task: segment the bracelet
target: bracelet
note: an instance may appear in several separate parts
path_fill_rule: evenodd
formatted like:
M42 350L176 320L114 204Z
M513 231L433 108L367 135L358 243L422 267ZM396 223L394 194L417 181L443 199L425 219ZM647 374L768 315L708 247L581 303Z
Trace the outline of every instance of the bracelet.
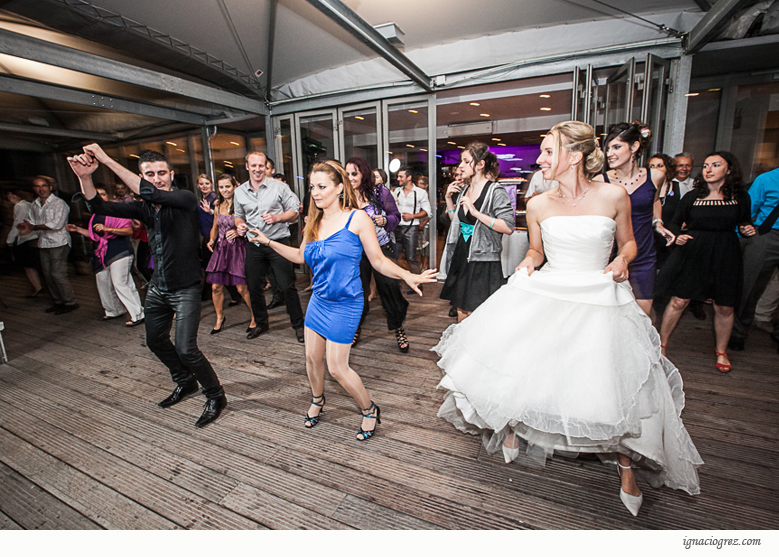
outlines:
M449 210L447 208L446 212L447 214L451 214L455 213L455 209Z
M268 240L268 244L267 242L266 246L269 247L272 240L269 237Z
M494 223L496 222L496 218L493 218L493 219L490 225L489 226L490 229L493 229Z
M657 218L653 220L651 225L653 229L656 229L658 222L659 224L663 224L663 223L662 219L658 218Z

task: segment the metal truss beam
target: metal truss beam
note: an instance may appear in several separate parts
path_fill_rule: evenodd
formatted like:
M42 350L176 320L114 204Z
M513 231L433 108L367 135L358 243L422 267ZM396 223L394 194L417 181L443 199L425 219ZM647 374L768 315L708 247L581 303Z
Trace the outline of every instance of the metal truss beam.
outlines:
M340 0L307 0L307 2L329 17L411 79L427 92L432 92L431 79L417 66L369 24Z
M749 0L718 0L698 23L689 33L686 50L686 54L693 54L697 52L710 41L713 40L736 12L749 3Z
M120 138L115 135L79 130L71 130L28 125L0 123L0 131L32 134L39 135L59 137L92 139L103 141L116 141Z
M0 76L0 91L45 99L61 101L82 105L180 122L196 125L202 125L208 120L205 116L165 107L121 99L101 94L82 91L59 86Z
M264 103L239 95L155 71L112 60L104 57L13 32L5 29L0 29L0 53L6 54L84 73L203 101L231 108L264 115L269 112Z

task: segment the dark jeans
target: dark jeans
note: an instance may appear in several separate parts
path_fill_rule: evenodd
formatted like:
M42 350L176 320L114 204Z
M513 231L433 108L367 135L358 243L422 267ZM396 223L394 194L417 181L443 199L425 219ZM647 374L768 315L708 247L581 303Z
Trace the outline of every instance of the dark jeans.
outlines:
M60 305L72 305L76 304L76 298L67 274L67 266L68 256L71 249L69 245L65 245L53 248L39 248L39 254L43 275L55 304Z
M200 285L165 293L150 283L145 300L145 319L146 343L148 347L162 363L168 367L174 382L181 386L189 385L194 379L201 385L203 394L209 399L218 398L225 394L212 366L197 346L197 335L201 310ZM170 333L175 314L176 322L175 345L171 342Z
M364 296L364 310L359 324L362 325L369 311L368 297L370 290L370 280L371 276L375 277L377 291L386 314L388 329L395 330L401 327L406 316L409 303L402 294L399 281L385 276L373 269L367 257L363 252L360 264L360 274ZM393 249L390 242L381 248L383 253L387 258L393 259Z
M293 264L267 246L259 245L251 241L247 247L245 266L246 278L251 300L252 308L257 325L262 328L268 324L268 313L263 290L266 276L271 268L275 278L278 289L284 298L292 327L298 329L304 327L304 317L295 283L295 276ZM289 237L276 241L286 245L290 244Z
M732 333L731 338L743 340L746 336L754 318L756 306L766 287L774 271L779 265L779 230L774 229L764 235L756 235L752 237L742 239L744 274L742 295L740 303L735 309L734 327ZM775 323L772 337L779 341L779 323Z
M410 268L411 272L417 274L420 272L420 266L417 258L418 236L419 231L416 225L410 226L399 226L394 230L396 240L395 255L395 260L399 257L401 253L405 253L405 256Z

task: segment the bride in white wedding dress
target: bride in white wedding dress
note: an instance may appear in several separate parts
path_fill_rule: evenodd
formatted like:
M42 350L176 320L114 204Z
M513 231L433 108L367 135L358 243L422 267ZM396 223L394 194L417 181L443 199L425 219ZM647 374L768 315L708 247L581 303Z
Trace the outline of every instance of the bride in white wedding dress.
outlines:
M630 200L624 188L589 179L601 170L604 158L591 126L578 122L566 122L557 125L545 136L538 161L545 180L558 180L559 186L528 201L527 214L530 249L511 280L461 323L449 326L435 348L444 377L438 386L449 390L438 414L466 433L481 434L488 452L502 450L507 463L518 457L521 449L544 460L556 451L569 456L585 451L617 464L621 477L620 499L635 516L643 499L632 468L635 464L652 486L666 485L693 494L700 493L696 468L703 463L680 418L685 399L678 370L660 352L660 339L648 316L638 307L628 282L628 264L637 252L632 232ZM608 263L615 238L619 249L616 259Z

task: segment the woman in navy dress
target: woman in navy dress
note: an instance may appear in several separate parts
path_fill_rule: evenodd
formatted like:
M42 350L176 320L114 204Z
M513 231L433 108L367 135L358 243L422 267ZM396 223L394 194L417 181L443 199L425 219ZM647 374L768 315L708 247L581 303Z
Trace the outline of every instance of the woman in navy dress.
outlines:
M359 267L364 249L372 266L381 274L394 279L403 279L413 290L422 295L417 285L435 281L437 271L429 270L417 276L397 266L383 254L378 241L374 223L364 211L359 210L356 195L343 167L336 161L314 163L310 178L311 200L301 248L291 247L269 239L257 230L251 231L257 236L251 240L266 245L293 263L308 264L312 271L312 295L307 308L305 319L306 368L312 392L312 402L305 419L305 427L312 428L318 423L325 402L324 389L325 358L330 373L358 403L362 413L362 423L357 435L358 440L367 440L372 436L380 419L380 409L372 401L359 376L348 364L351 344L362 314L364 301Z
M654 236L654 230L666 238L668 245L674 241L674 235L664 227L661 216L662 206L659 201L659 191L665 182L665 173L657 169L641 168L638 163L639 158L651 142L651 131L649 127L637 121L631 123L620 123L612 126L605 141L607 158L610 170L602 175L603 181L624 187L630 197L633 234L637 244L638 252L636 257L629 266L629 281L635 297L640 307L649 315L652 307L656 272L656 252Z

